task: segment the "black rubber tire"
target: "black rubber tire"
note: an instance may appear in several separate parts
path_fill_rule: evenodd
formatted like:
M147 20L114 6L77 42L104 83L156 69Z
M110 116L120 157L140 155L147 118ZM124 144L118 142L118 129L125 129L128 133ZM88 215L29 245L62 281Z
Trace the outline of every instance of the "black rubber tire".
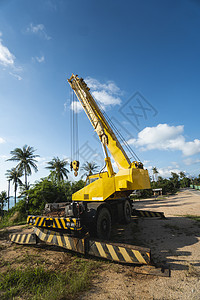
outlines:
M123 214L124 224L129 224L131 222L132 210L131 205L129 200L125 200L123 206Z
M111 215L109 211L106 207L102 207L104 208L101 208L99 212L98 212L96 224L96 233L98 238L101 239L105 240L109 240L111 232Z

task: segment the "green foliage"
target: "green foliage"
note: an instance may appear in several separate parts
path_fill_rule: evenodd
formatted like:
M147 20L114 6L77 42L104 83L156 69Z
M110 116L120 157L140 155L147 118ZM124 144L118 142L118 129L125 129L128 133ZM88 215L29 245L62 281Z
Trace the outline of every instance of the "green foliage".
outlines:
M32 187L26 192L29 202L28 207L29 213L34 214L40 214L43 210L46 203L63 202L71 201L72 197L72 194L84 186L84 182L81 180L77 182L70 183L69 181L55 181L45 178L39 181Z
M54 157L51 161L47 163L49 165L46 168L50 170L50 172L51 172L49 177L55 181L56 181L60 182L64 180L64 178L68 179L68 177L67 173L69 173L68 169L65 167L69 164L68 161L64 160L65 159L61 160L57 157Z
M180 184L181 188L185 188L190 186L191 180L189 178L185 177L184 177L180 180Z
M22 180L21 182L20 176L21 178L23 174L22 170L15 168L10 169L12 170L7 170L7 173L6 173L8 180L13 182L14 186L15 196L15 204L16 206L16 202L17 194L16 196L18 185L22 185Z
M88 176L92 175L92 174L97 172L97 169L100 167L94 162L88 162L87 160L86 164L85 162L81 168L81 170L85 172L82 176L82 179L85 175L86 177Z
M198 185L196 186L200 185L200 175L199 173L198 177L194 178L193 179L192 181L194 185Z
M22 149L20 148L16 148L12 151L9 153L13 156L7 161L14 161L18 162L16 169L21 170L19 171L24 172L25 178L25 184L27 187L27 176L32 174L32 169L31 171L32 167L36 173L38 170L36 163L37 161L35 158L39 157L39 155L35 155L34 152L36 151L33 147L25 145L24 145Z
M34 214L38 215L42 213L46 203L63 202L68 202L72 200L72 194L84 187L84 181L80 180L76 182L63 181L59 182L57 181L53 181L47 178L43 178L27 190L23 190L22 194L23 198L17 203L15 207L11 208L4 216L0 222L0 228L26 222L27 210L28 210L30 214Z
M178 189L177 188L172 181L173 180L163 179L160 175L157 182L151 182L151 185L152 189L162 188L162 193L163 195L170 194L174 194L176 193Z
M3 228L8 226L24 224L26 223L27 214L26 213L26 203L25 199L22 199L18 201L18 203L7 212L4 215L0 223L0 228Z
M77 259L69 266L66 272L56 272L51 270L47 270L41 267L21 269L10 269L5 273L0 275L0 289L1 299L12 299L15 297L23 297L23 299L46 299L50 300L57 299L72 299L80 292L85 290L89 287L91 279L98 264L91 261L84 261L80 259Z
M85 186L85 182L82 180L80 180L76 182L72 182L71 187L72 194L83 188Z

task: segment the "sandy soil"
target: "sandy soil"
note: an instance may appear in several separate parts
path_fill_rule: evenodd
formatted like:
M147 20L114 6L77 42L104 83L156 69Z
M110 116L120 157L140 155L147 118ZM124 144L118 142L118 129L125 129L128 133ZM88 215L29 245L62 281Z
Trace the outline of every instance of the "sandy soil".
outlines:
M137 223L134 219L130 225L123 228L119 226L113 230L113 234L112 239L137 245L150 247L152 251L152 257L156 263L168 263L171 269L171 278L148 275L134 274L134 268L117 265L113 267L108 266L98 277L94 279L92 289L80 297L80 299L125 299L200 299L200 223L192 219L186 218L186 215L193 215L200 216L200 191L195 191L187 189L182 191L176 195L159 199L135 201L135 208L139 209L155 211L163 211L168 219L140 219Z
M135 208L140 209L156 211L163 211L167 219L141 219L137 220L133 218L132 222L127 226L116 226L112 232L112 240L151 248L153 260L157 263L167 263L171 269L171 278L165 277L146 275L135 273L133 267L119 264L102 262L102 266L94 278L92 284L91 289L80 296L79 299L152 299L200 299L200 223L192 219L186 217L186 215L193 215L200 216L200 191L188 190L182 191L175 196L165 197L161 199L151 199L135 201ZM0 272L4 272L9 265L16 267L22 264L43 265L47 268L61 270L65 270L74 258L73 254L56 247L46 245L34 247L11 244L8 240L8 233L31 230L20 226L14 226L0 231Z

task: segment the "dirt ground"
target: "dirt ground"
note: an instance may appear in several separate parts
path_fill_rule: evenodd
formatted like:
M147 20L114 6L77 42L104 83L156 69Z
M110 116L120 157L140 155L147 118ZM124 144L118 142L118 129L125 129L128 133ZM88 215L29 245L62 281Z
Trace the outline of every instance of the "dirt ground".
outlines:
M139 209L155 211L164 211L166 219L133 219L131 223L127 226L116 226L112 232L112 240L151 248L153 260L157 263L164 263L169 265L171 269L171 277L164 277L140 274L134 272L134 267L130 266L104 262L93 280L90 290L80 295L79 299L100 299L186 299L200 299L200 222L187 217L188 215L196 216L200 216L200 191L186 189L173 196L145 200L135 201L135 208ZM64 271L74 258L73 254L53 246L46 245L34 247L11 244L8 240L8 233L28 230L21 226L16 226L0 231L0 272L4 272L9 266L16 267L23 264L35 266L42 265L50 269L60 270Z

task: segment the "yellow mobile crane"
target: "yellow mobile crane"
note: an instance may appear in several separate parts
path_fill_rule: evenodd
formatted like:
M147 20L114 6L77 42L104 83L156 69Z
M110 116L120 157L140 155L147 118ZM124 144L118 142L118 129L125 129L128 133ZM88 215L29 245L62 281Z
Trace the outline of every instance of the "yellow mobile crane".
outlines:
M150 183L148 171L143 168L143 163L136 161L131 162L114 132L105 116L100 109L90 92L90 90L84 80L73 74L68 81L70 85L84 109L102 144L105 155L105 160L107 171L98 173L94 175L88 176L87 180L89 184L77 192L72 195L72 199L73 203L78 203L80 212L84 215L84 222L89 227L95 228L97 237L107 239L109 239L111 228L111 220L122 221L126 223L130 222L132 211L131 202L129 196L133 190L150 189ZM108 149L119 169L118 173L114 172L108 152ZM78 170L79 162L73 161L71 165L74 170L76 175ZM78 214L73 212L73 216Z
M84 80L73 74L68 81L70 85L84 109L102 144L105 155L105 162L107 170L87 177L86 186L72 195L72 202L58 203L50 203L46 204L44 214L41 216L28 215L27 223L34 226L34 233L14 234L10 235L11 242L22 244L35 244L41 241L46 243L56 245L86 255L91 255L118 262L133 264L152 264L150 249L137 246L110 242L111 224L118 222L129 223L132 216L145 217L155 217L164 218L163 212L153 212L137 210L132 207L132 203L129 197L133 190L150 189L150 183L148 171L143 168L143 164L139 161L133 161L132 163L118 139L112 128L113 126L107 116L100 109L90 92L90 90ZM76 176L79 168L79 161L75 160L71 162L71 166ZM151 273L164 276L169 276L169 272L162 267L161 272L157 269ZM114 172L109 154L110 153L117 164L119 169L117 173Z

